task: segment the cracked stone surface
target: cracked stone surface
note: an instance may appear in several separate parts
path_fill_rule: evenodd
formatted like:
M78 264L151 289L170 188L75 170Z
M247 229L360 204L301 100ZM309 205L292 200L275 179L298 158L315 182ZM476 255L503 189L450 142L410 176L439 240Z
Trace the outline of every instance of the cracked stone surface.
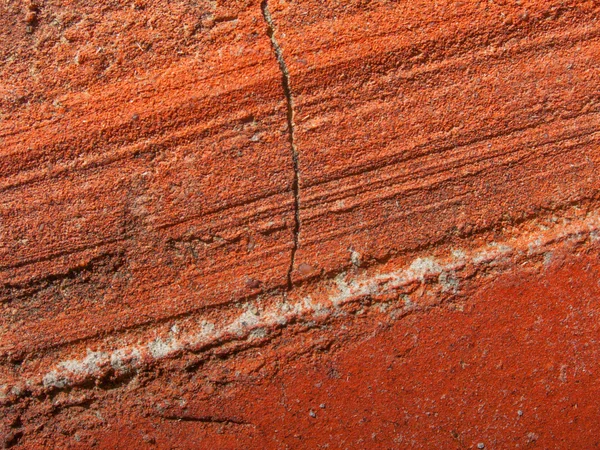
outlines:
M600 246L600 4L596 1L326 1L307 0L229 1L146 0L103 2L54 0L18 1L0 4L0 446L23 448L374 448L599 448L598 361Z
M291 250L290 261L290 265L287 274L287 291L291 290L293 286L293 279L292 275L295 268L295 258L299 243L299 236L301 223L300 214L299 168L299 156L295 141L294 102L292 94L290 77L282 50L275 35L277 26L274 23L268 6L268 2L264 0L261 4L263 15L268 27L267 33L271 41L276 58L282 74L282 86L287 104L287 121L288 135L291 151L293 167L292 190L294 201L293 246Z

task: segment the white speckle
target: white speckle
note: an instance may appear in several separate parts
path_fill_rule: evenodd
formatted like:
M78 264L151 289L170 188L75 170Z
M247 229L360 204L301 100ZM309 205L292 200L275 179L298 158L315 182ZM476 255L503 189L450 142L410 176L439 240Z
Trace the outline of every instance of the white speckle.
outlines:
M540 239L536 239L536 240L528 244L528 255L532 255L537 254L537 253L542 245L542 240Z
M403 296L402 294L402 300L403 298L405 308L411 310L409 309L413 309L415 305L413 303L408 295L404 294Z
M118 349L111 354L110 363L112 368L120 372L124 372L125 373L136 367L138 367L141 361L141 355L140 351L136 348L126 349L128 348L121 348L123 349Z
M438 281L442 289L442 292L451 292L455 294L458 293L459 287L459 280L454 271L447 272L445 271L439 274Z
M344 301L351 297L352 295L350 287L345 281L346 273L342 272L335 279L336 284L338 289L338 295L330 297L331 303L336 307L344 303Z
M559 376L559 380L564 383L565 382L567 381L567 370L568 366L566 365L561 365L560 370Z
M375 306L376 309L380 312L385 312L389 309L391 305L387 302L382 302L384 303L377 303Z
M148 344L148 349L153 358L163 358L167 356L173 352L177 349L170 345L164 341L159 337L153 341Z
M109 362L108 354L103 352L93 352L89 350L87 356L82 360L70 360L57 364L59 368L71 373L81 375L93 375L99 373L102 365L103 365Z
M494 242L492 242L488 245L495 248L502 254L504 254L512 252L513 248L505 244Z
M18 386L13 386L11 389L11 394L12 394L18 397L21 395L22 391L22 389Z
M466 254L463 250L457 249L453 249L451 253L454 258L460 260L462 260L466 259L467 255Z
M442 270L441 266L431 257L425 258L418 258L414 260L409 268L409 271L414 277L423 281L430 276L439 274Z
M361 254L358 252L354 250L351 250L350 253L351 253L350 258L352 264L356 267L360 267L361 263Z
M227 327L227 331L231 333L239 336L243 336L247 330L252 328L258 324L260 318L256 312L256 307L248 306L247 310L243 313L232 323Z
M54 387L59 389L64 387L68 385L69 379L62 375L59 375L55 370L46 374L43 378L42 382L44 387L47 388Z
M259 328L252 330L249 334L249 339L260 339L265 338L268 334L265 328Z
M549 252L544 253L544 266L547 267L551 265L553 258L553 252L551 251Z
M213 323L206 321L201 321L201 328L200 332L195 335L191 340L191 344L198 344L209 340L216 337L215 326Z

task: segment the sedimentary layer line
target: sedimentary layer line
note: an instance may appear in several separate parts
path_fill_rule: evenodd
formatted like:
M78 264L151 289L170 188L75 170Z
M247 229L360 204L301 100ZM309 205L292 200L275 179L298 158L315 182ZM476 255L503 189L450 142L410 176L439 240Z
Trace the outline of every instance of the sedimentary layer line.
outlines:
M2 109L0 163L0 314L0 356L11 371L15 360L23 372L37 361L129 336L160 329L171 321L211 314L228 317L240 306L285 290L290 298L314 286L324 286L339 273L401 260L444 245L462 247L471 240L550 215L560 218L574 205L596 209L600 192L598 139L599 121L597 8L581 2L528 2L526 18L518 19L526 6L446 2L446 10L426 1L393 6L347 2L342 9L304 0L283 5L256 1L230 7L211 23L189 28L191 35L180 39L162 23L154 23L164 54L142 53L120 60L127 70L98 52L70 62L63 59L79 45L62 35L63 29L42 21L34 34L10 39L10 51L17 56L0 70L11 86L0 85ZM29 58L39 35L48 42L38 74L29 76ZM121 32L105 21L110 14L130 14L112 5L97 22L105 36ZM150 21L161 14L150 4L136 15ZM142 43L148 30L129 30L125 35ZM76 14L89 14L84 4L72 4ZM96 34L90 37L96 47L103 45ZM52 2L43 8L60 13Z
M30 389L62 389L75 383L80 384L90 379L103 377L108 372L126 373L139 370L157 360L161 360L182 352L196 352L232 341L262 342L265 337L282 327L299 322L326 321L328 317L343 314L345 304L368 300L369 307L385 310L398 317L437 305L444 299L453 298L462 291L475 272L491 278L510 270L515 265L530 266L532 271L542 271L551 262L553 254L575 247L584 248L597 246L600 241L600 212L592 211L582 217L564 221L548 228L544 227L506 240L490 243L479 248L455 248L445 256L434 257L423 253L392 273L375 269L363 274L343 273L330 280L331 287L328 295L285 296L278 296L271 302L252 301L241 314L224 317L221 323L212 323L210 316L196 318L192 323L201 323L201 327L189 327L189 323L173 324L169 333L157 337L143 346L136 345L90 352L83 358L59 362L40 379L31 379L24 383ZM431 291L430 296L438 299L434 304L422 305L423 289Z

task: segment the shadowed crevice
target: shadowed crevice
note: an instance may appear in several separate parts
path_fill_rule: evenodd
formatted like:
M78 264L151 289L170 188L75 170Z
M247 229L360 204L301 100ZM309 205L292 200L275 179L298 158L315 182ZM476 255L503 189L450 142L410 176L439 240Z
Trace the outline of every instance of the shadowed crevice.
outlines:
M204 416L176 415L163 415L162 418L166 420L172 421L183 422L197 422L211 424L223 425L227 425L248 426L255 427L255 425L251 423L241 420L233 418L225 418L209 416Z
M287 115L288 139L290 146L292 158L293 168L292 190L294 199L294 215L293 238L293 245L291 251L290 264L287 273L287 289L290 290L293 284L292 279L292 274L295 263L295 258L298 247L301 222L300 221L300 203L299 180L299 155L295 143L294 104L293 97L291 91L290 76L283 56L283 52L275 36L276 28L269 10L267 0L264 0L261 5L262 13L267 25L267 34L271 42L282 76L282 85L287 104Z

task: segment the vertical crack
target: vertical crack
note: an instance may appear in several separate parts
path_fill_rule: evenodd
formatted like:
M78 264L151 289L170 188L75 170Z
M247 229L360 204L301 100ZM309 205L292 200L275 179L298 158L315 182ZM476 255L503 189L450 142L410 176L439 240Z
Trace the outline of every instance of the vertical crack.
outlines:
M294 200L294 217L293 240L293 246L291 250L290 264L287 273L287 288L289 291L292 287L292 274L295 263L295 258L298 247L300 228L300 204L299 181L299 157L295 142L294 107L289 74L283 55L283 51L277 41L275 36L276 28L269 10L267 0L264 0L261 5L262 13L267 26L267 34L271 42L282 76L282 85L287 104L287 115L288 139L290 146L293 165L293 172L292 189Z

